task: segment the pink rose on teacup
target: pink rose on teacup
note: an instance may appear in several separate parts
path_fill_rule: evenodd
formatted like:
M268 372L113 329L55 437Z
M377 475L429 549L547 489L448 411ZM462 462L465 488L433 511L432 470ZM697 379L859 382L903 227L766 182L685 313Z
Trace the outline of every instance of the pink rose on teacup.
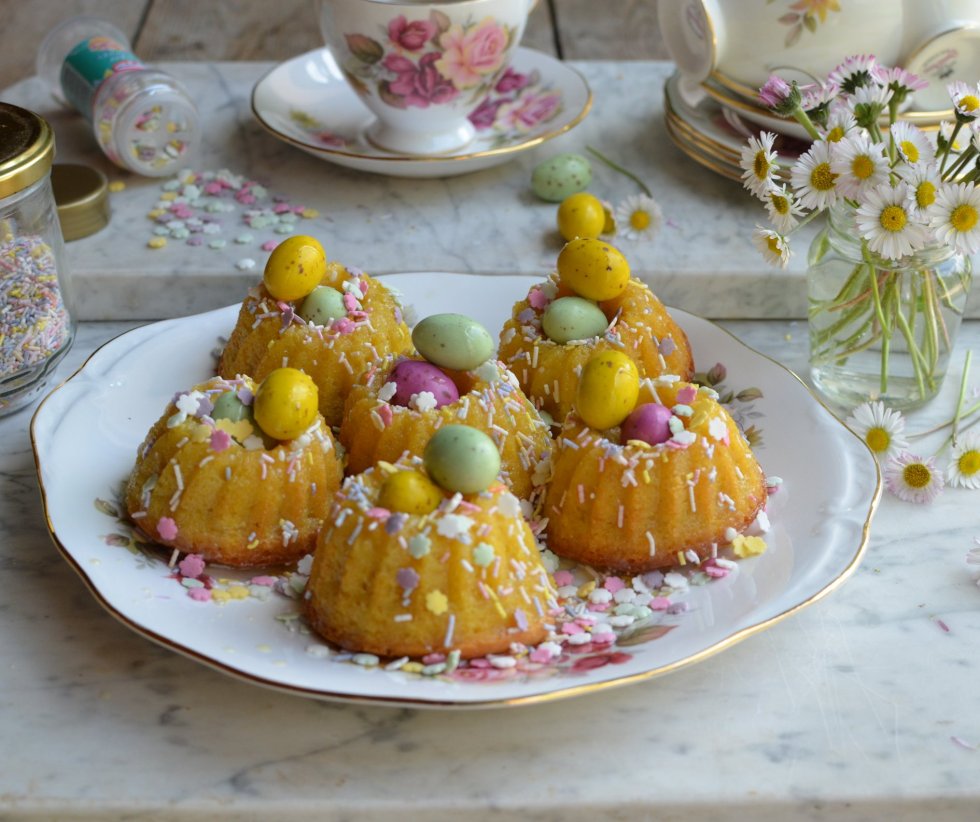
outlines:
M439 44L444 50L440 60L435 64L440 73L447 78L459 89L471 88L479 84L488 75L495 73L503 66L508 44L508 36L506 30L491 18L487 18L467 31L460 24L453 24L439 37Z
M527 94L513 102L505 104L498 113L496 125L523 132L529 131L536 126L553 118L558 112L561 106L561 95L556 92L544 92Z
M409 23L404 15L399 15L388 23L388 35L391 42L407 51L417 51L422 49L425 45L439 31L437 26L432 20L417 20Z
M391 104L401 108L408 107L426 108L430 105L446 103L455 98L458 94L452 83L440 74L436 67L439 54L434 51L422 56L417 64L403 56L392 54L386 57L383 62L384 67L395 74L396 78L386 84L387 93L384 98Z

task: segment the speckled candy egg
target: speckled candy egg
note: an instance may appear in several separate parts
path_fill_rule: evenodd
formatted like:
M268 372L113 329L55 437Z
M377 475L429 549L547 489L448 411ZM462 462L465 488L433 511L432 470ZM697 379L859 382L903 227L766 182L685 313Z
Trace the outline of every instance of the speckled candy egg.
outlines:
M575 340L589 339L604 333L608 325L608 320L600 308L594 303L580 297L570 296L553 300L546 308L541 318L542 329L549 339L560 344Z
M446 490L455 493L472 494L484 491L496 480L500 470L500 458L498 449L490 437L481 431L466 425L451 424L442 427L431 438L424 452L424 463L429 476L440 486Z
M385 481L380 490L379 505L387 510L417 515L424 515L432 512L444 498L442 491L423 472L412 470L402 470L390 475Z
M278 440L290 440L299 436L313 424L318 414L318 388L306 373L294 368L285 367L276 369L269 373L256 390L253 411L255 420L263 432Z
M621 351L607 350L593 354L583 368L576 395L576 409L585 423L598 430L606 430L622 423L634 408L639 392L639 375L635 363Z
M235 391L227 391L219 396L214 402L210 416L214 420L224 419L233 422L252 419L252 407L243 403Z
M402 360L392 370L387 380L396 384L396 390L390 402L395 405L408 407L412 396L424 392L430 392L435 399L437 408L456 402L459 398L458 390L454 382L438 367L428 362L416 360Z
M672 414L671 409L656 403L644 403L634 409L623 423L621 433L621 442L625 443L630 440L636 440L644 442L650 445L657 445L667 441L672 436L669 424Z
M560 202L575 193L586 189L592 180L591 164L586 157L571 153L563 153L537 164L532 174L532 190L539 198L551 202Z
M493 354L494 343L488 331L473 319L461 314L446 313L432 315L421 320L412 331L412 340L417 351L431 363L444 368L463 371L475 369Z
M270 294L278 300L292 301L307 297L321 281L326 271L326 256L323 247L315 238L304 235L296 235L288 238L278 245L270 254L264 270L263 281Z
M557 269L562 282L580 296L597 301L610 300L620 295L627 287L630 277L630 266L620 251L608 243L596 239L580 238L567 243L558 256Z
M330 286L317 286L305 299L299 309L299 315L309 323L320 326L329 325L335 320L347 315L341 292Z

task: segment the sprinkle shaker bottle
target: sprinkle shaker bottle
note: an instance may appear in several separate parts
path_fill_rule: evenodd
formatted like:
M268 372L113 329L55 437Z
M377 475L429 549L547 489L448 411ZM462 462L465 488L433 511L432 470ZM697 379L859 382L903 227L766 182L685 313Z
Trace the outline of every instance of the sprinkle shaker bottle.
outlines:
M0 102L0 415L14 412L39 396L55 366L70 348L76 327L71 311L61 230L50 180L50 173L54 152L54 136L48 123L34 112Z
M48 33L40 47L36 66L37 72L53 89L59 89L67 102L89 120L100 148L115 164L141 175L152 176L172 175L188 164L200 140L199 117L195 106L182 86L169 74L146 65L133 54L127 37L111 23L92 17L78 17L67 20Z

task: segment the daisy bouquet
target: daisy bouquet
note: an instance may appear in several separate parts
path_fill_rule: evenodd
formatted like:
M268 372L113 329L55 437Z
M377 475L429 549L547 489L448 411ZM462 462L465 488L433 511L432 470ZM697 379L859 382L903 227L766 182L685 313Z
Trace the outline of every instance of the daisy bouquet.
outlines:
M971 256L980 248L980 122L980 88L957 82L949 86L954 118L929 133L898 117L904 103L927 83L903 69L881 66L872 55L849 57L823 80L802 88L773 75L760 90L760 98L775 114L796 119L813 139L813 145L786 170L773 148L775 135L765 132L750 138L741 155L743 185L764 203L772 225L755 228L754 243L768 261L784 268L791 256L790 234L825 211L830 219L810 247L808 276L811 371L815 385L828 397L847 405L878 397L895 407L913 407L935 396L940 386L972 279Z

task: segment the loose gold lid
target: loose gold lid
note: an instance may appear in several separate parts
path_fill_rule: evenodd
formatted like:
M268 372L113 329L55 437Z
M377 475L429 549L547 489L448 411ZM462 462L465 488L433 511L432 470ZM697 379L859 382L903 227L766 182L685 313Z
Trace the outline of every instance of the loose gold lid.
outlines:
M64 240L69 241L92 235L107 225L110 216L107 178L101 171L87 165L58 163L52 166L51 175L52 186Z
M0 103L0 198L4 198L23 190L44 177L50 169L54 154L54 135L48 123L35 113L8 103Z

